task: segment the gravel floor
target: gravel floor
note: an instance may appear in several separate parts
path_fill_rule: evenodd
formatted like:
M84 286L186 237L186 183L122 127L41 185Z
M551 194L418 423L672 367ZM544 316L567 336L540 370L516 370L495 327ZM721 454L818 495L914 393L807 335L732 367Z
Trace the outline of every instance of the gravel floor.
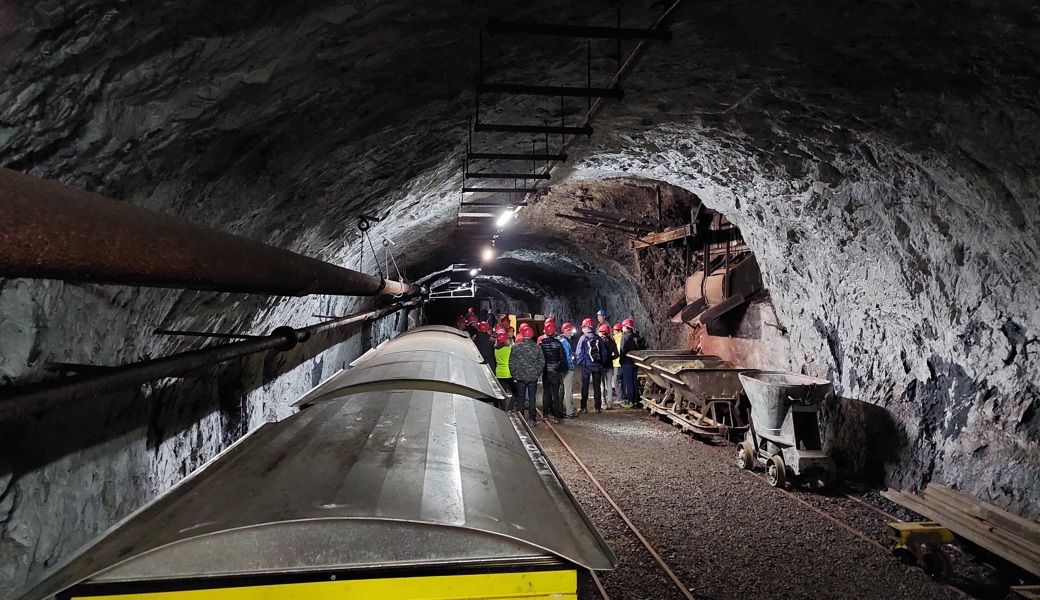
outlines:
M557 426L568 443L698 600L749 599L963 599L965 594L935 582L918 569L901 564L882 549L858 537L735 465L733 445L712 445L699 442L639 410L614 410L599 414L590 413ZM543 423L535 431L549 456L621 562L615 570L602 576L604 587L613 600L669 600L683 596ZM794 490L798 497L879 541L884 541L886 518L867 507L838 495L827 496Z

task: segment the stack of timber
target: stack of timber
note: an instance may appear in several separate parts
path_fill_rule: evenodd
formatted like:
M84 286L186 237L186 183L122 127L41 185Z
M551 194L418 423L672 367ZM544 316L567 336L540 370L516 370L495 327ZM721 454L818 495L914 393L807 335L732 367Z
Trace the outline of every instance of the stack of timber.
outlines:
M882 493L884 497L944 526L963 539L977 545L1035 575L1040 575L1040 524L1022 518L990 504L985 503L943 485L930 484L925 487L922 496L916 496L902 491L888 490Z

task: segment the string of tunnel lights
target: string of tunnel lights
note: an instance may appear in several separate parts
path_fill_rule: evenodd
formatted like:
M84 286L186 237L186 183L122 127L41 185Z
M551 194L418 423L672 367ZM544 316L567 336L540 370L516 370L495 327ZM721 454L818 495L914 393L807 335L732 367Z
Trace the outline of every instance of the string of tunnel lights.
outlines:
M603 109L607 98L621 99L623 93L620 87L621 80L632 71L639 56L650 41L670 41L672 32L664 29L664 24L683 0L677 0L647 29L622 29L621 24L621 12L619 6L616 28L579 26L524 22L489 21L484 29L490 33L512 33L617 40L618 69L604 88L593 88L591 74L591 42L588 43L589 62L587 88L537 86L518 84L490 84L483 81L483 33L480 42L480 71L476 93L476 105L475 118L469 127L470 142L467 146L467 157L465 178L469 179L468 162L470 158L516 160L523 156L503 153L472 153L472 131L483 131L545 133L545 154L538 154L532 146L531 158L545 158L545 164L533 173L516 174L515 179L535 179L534 186L540 181L548 180L553 169L566 160L566 152L581 135L592 136L591 122ZM565 126L562 121L559 126L506 125L482 124L479 120L480 93L482 87L491 92L549 96L547 90L558 93L561 101L561 120L563 116L563 99L565 95L586 97L589 101L588 109L577 126ZM507 227L517 219L520 211L542 188L530 187L525 189L467 188L463 183L462 193L486 190L490 192L523 193L523 199L501 213L495 221L496 230L481 254L482 262L486 264L494 260L497 254L496 243ZM559 133L561 137L559 149L554 153L549 152L549 133ZM623 62L621 43L622 39L638 41ZM506 178L506 174L485 174L481 175L490 178ZM482 269L473 267L470 272L471 277L476 277Z

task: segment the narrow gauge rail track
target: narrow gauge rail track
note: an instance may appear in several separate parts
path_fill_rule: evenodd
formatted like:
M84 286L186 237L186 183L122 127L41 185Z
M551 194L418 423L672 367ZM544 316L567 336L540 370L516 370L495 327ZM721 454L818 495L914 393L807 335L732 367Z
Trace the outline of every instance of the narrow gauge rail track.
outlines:
M891 554L891 550L869 534L830 513L825 509L808 501L800 495L791 490L781 487L776 489L804 507L866 542L887 555ZM903 522L901 518L850 494L845 490L833 487L831 491L835 496L847 499L869 510L888 521L897 522ZM731 449L734 444L728 443L707 446L716 450L724 461L727 457L723 455ZM941 582L945 587L967 599L974 598L969 593L947 582ZM748 470L740 470L770 485L767 479L763 474ZM670 423L658 415L658 420L680 428L683 433L688 433L674 423Z
M547 426L575 462L591 481L594 486L607 501L624 522L629 529L637 538L680 591L689 600L698 600L690 593L689 589L678 577L657 551L597 479L550 421L544 419L542 423ZM590 571L594 582L604 600L611 600L601 581L594 571Z
M638 539L685 597L689 600L698 600L683 583L605 489L555 427L547 419L541 422L547 426L578 466ZM890 556L890 549L881 543L873 536L831 513L824 508L812 503L794 491L782 488L775 488L801 506L815 513L885 554ZM833 487L831 498L844 498L868 510L887 521L903 521L898 517L859 498L843 490ZM597 575L592 571L593 580L604 600L611 600ZM942 583L945 587L967 599L973 599L971 595L949 583ZM727 444L723 446L713 446L720 458L725 460L724 449L728 450L732 446ZM758 479L769 485L765 475L751 471L744 471L749 475Z

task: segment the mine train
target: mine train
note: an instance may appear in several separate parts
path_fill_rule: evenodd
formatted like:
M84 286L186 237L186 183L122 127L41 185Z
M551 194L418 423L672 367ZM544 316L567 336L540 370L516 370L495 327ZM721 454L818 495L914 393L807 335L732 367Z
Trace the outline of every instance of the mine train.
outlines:
M829 381L795 373L755 370L736 367L716 356L702 355L682 350L644 350L631 354L647 384L640 396L644 409L695 435L737 441L736 462L742 468L764 467L768 482L775 487L783 487L789 479L816 488L828 487L836 478L835 462L822 450L817 414L821 404L832 391Z
M524 421L496 408L505 393L464 331L436 326L410 330L374 348L295 402L301 411L279 422L266 424L232 445L195 473L118 524L15 597L25 600L103 598L110 600L370 599L584 599L592 595L591 571L613 569L617 560L560 478Z

